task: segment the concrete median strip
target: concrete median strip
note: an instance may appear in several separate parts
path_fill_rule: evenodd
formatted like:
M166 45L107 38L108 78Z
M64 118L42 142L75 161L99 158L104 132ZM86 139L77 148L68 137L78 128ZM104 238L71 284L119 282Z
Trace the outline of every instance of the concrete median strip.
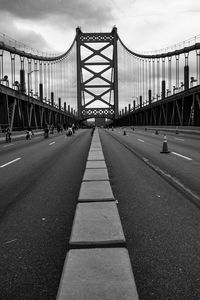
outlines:
M99 168L101 169L95 168L97 169L86 169L83 177L83 181L95 181L95 180L99 181L103 180L106 181L104 180L109 180L108 173L107 169Z
M57 297L57 300L81 300L85 299L92 300L102 300L106 299L113 300L119 299L128 300L138 300L138 297L129 257L127 250L124 248L108 248L104 249L78 249L70 250L67 255L64 267L64 271L62 275L61 282Z
M69 243L70 249L67 255L64 266L57 296L57 300L81 300L85 299L92 300L114 300L118 299L129 300L139 300L138 296L130 260L126 247L126 242L117 207L110 183L99 136L99 131L95 129L80 190Z
M95 161L99 161L103 160L104 162L104 157L103 153L101 153L98 151L93 151L91 152L90 152L88 157L88 161L92 160ZM96 152L98 153L93 153Z
M102 202L86 203L79 203L77 206L76 212L72 229L72 232L70 240L70 245L72 248L78 246L82 247L85 246L94 246L111 245L118 244L125 245L125 239L118 212L115 202L111 202L101 203Z
M106 168L106 166L105 161L88 161L87 160L86 169L89 168L97 169L102 168Z
M109 181L89 181L87 182L82 182L80 191L78 199L79 202L84 201L107 201L114 200L114 198L111 187Z

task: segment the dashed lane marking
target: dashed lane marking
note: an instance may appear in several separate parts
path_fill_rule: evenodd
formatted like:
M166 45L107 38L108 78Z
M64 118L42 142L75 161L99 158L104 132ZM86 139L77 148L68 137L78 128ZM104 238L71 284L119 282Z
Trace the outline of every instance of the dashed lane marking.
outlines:
M141 139L137 139L138 141L143 142L145 141Z
M170 152L173 154L183 158L187 160L192 160L192 159L188 157L181 154L174 152Z
M186 140L179 138L175 138L175 140L184 141Z
M4 147L8 147L14 145L14 143L9 144L2 146Z
M18 158L17 158L5 164L0 166L0 168L6 167L7 166L21 159L21 157L20 157Z
M54 142L52 142L48 145L52 145L55 144L55 140Z

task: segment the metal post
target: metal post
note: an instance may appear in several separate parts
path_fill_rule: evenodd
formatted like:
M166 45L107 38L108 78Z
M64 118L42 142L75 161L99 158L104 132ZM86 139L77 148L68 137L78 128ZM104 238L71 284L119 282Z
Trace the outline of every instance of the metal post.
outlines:
M152 95L151 90L150 88L148 91L148 96L149 104L151 104L151 99Z
M61 98L59 96L58 101L59 110L61 110Z
M186 65L184 67L184 88L185 90L189 89L189 67L190 66Z
M54 106L54 94L55 93L51 92L51 106Z
M140 108L142 108L142 96L140 96Z
M39 85L39 97L41 102L43 102L43 85L41 82Z
M161 83L162 89L162 99L166 98L165 97L165 88L166 90L165 80L162 80L162 85Z

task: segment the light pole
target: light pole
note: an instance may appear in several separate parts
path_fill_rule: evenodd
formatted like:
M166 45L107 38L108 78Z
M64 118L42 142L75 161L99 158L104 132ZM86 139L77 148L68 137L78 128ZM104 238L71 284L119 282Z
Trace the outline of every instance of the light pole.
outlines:
M5 74L4 78L0 79L0 82L6 82L6 86L9 87L9 82L7 74L6 76Z
M193 87L193 83L198 81L193 77L189 78L191 79L190 84L191 82L191 87Z

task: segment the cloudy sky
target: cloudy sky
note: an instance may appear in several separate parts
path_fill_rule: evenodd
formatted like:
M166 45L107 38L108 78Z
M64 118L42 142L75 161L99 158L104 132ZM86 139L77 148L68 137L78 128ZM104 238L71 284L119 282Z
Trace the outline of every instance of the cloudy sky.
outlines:
M80 26L83 32L111 32L113 25L117 26L119 36L128 48L135 51L151 51L161 49L196 36L200 34L200 0L94 0L0 0L0 32L26 44L38 50L52 52L63 52L67 50L74 39L76 26Z

